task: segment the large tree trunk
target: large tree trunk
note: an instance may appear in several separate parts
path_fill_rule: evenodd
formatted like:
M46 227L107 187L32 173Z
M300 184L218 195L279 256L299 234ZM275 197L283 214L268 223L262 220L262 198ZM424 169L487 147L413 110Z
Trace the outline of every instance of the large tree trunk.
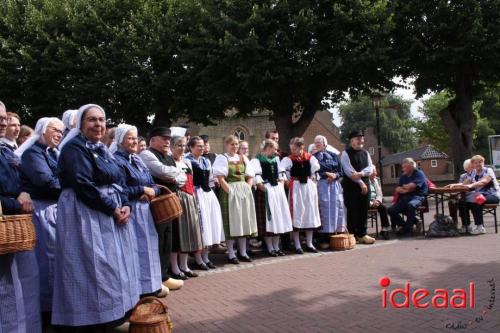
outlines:
M473 134L476 124L476 120L473 111L472 82L465 74L458 78L455 90L455 98L449 102L448 107L441 111L441 117L449 135L450 141L450 150L452 154L455 175L456 179L463 171L463 161L471 157L473 150Z
M155 116L152 127L170 127L172 123L172 121L169 116L166 108L164 107L158 106L154 106Z
M293 107L291 106L287 111L283 110L275 111L273 113L273 120L277 129L279 133L280 139L279 143L281 151L286 152L290 152L289 145L290 140L294 137L299 137L303 135L309 126L313 119L316 111L304 111L300 117L296 122L293 122L292 116L293 112Z

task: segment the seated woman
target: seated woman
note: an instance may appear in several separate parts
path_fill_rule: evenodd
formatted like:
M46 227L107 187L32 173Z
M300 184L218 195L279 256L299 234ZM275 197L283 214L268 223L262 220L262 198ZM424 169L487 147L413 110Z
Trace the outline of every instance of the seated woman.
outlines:
M483 222L482 205L487 204L498 204L500 200L500 188L493 170L491 168L483 166L485 159L480 155L474 155L471 159L473 170L469 180L463 182L469 189L473 191L472 193L467 193L466 200L466 208L464 217L468 215L469 210L471 210L474 217L475 226L476 227L469 232L474 235L485 234L486 230ZM482 204L476 203L476 197L479 195L484 196L485 200Z
M52 312L52 323L56 325L65 325L68 332L78 331L80 326L88 326L79 329L85 332L89 331L89 326L113 326L118 325L138 301L141 290L138 281L136 255L133 248L136 243L134 226L128 223L131 210L127 194L123 189L125 182L121 169L107 147L100 141L105 132L106 124L105 112L100 106L93 104L81 106L76 116L76 127L69 132L62 143L58 169L62 190L58 203L54 273L55 279Z
M33 222L36 229L37 239L35 251L39 264L41 300L41 310L44 314L44 322L49 325L52 305L52 296L54 284L53 268L54 268L56 224L57 214L57 201L61 192L61 187L56 172L59 153L57 148L61 140L64 127L62 121L57 118L42 118L37 122L34 135L14 152L21 158L21 176L24 191L30 193L34 204Z
M255 176L254 180L257 187L255 195L256 210L259 235L263 237L267 248L268 254L273 257L286 255L280 248L280 235L287 233L293 230L292 223L284 187L284 181L286 177L284 169L281 168L279 158L277 155L278 145L275 141L267 139L263 144L261 153L250 161L255 172Z
M374 167L372 173L370 176L370 209L377 209L377 213L380 215L381 223L382 228L380 234L385 240L389 240L390 236L389 235L391 229L389 222L387 208L383 204L383 195L381 186L380 181L377 176L377 171Z
M160 194L160 189L156 187L149 171L141 159L137 155L138 147L137 128L131 125L121 124L116 129L114 141L110 149L114 154L117 164L121 167L124 179L126 179L126 187L132 210L130 217L130 223L134 226L135 230L137 243L135 247L138 261L138 275L141 288L141 295L155 294L158 296L165 296L168 292L168 288L162 285L160 262L158 244L158 236L150 208L149 201L153 199Z
M455 223L458 224L458 214L461 218L462 222L462 228L458 231L461 233L470 233L471 229L470 224L470 216L466 208L466 198L472 194L472 192L467 193L463 193L454 195L453 194L448 202L448 206L450 213L450 215ZM452 184L447 185L446 187L451 188L459 188L471 182L472 166L471 161L472 160L468 159L463 162L463 167L466 172L460 175L458 183Z

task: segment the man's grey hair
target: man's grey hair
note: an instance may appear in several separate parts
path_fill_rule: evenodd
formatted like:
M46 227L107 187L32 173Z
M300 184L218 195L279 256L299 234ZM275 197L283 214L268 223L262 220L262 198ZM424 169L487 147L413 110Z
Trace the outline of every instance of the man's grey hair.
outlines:
M408 158L403 159L402 163L401 163L402 165L407 164L411 165L414 168L416 168L417 165L413 158L408 157Z

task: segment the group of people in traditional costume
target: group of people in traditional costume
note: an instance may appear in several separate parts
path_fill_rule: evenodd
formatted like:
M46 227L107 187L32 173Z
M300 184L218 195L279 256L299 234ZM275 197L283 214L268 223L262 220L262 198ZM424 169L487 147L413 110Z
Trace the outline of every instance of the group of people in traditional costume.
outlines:
M415 222L412 213L425 196L427 189L424 175L408 161L403 163L404 174L397 189L401 200L387 210L383 204L381 189L369 153L363 149L363 133L356 131L349 134L350 146L339 156L324 136L318 135L307 150L304 138L296 137L289 142L290 155L280 151L278 131L267 131L256 157L250 158L248 143L230 134L224 141L225 152L219 155L210 152L209 136L189 136L180 128L154 127L145 138L141 138L135 125L122 124L107 130L105 110L97 104L87 104L76 110L67 110L60 119L49 117L39 119L33 132L18 145L16 139L20 132L20 118L6 112L6 106L0 102L0 197L4 215L32 214L37 237L35 250L0 255L0 332L41 332L43 327L50 324L62 332L97 331L122 324L141 297L152 295L162 297L183 286L185 280L197 277L199 272L217 268L209 256L213 248L226 249L228 262L235 265L253 260L249 240L261 239L266 254L272 257L286 256L286 249L296 253L317 252L316 244L327 248L330 235L350 230L360 243L373 244L376 240L367 234L368 207L377 208L382 217L383 233L389 230L388 214L394 225L407 232ZM170 223L155 224L150 208L150 201L167 191L175 192L184 212ZM487 202L498 202L498 184L489 182L493 177L482 159L464 179L464 183L485 195ZM478 208L471 204L464 207L472 211L477 224L481 224ZM400 217L407 214L407 222Z

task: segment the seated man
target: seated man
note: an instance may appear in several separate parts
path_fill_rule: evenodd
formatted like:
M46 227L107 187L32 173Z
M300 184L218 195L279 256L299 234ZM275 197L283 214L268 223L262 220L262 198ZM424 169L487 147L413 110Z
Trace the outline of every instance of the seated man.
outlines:
M372 174L370 176L370 209L377 209L378 213L380 216L382 228L380 234L385 240L389 240L389 235L390 229L388 216L387 209L383 204L383 195L382 190L379 179L377 176L376 168L373 168Z
M416 209L424 203L428 190L427 180L423 172L417 169L415 161L411 158L405 158L402 162L402 169L403 173L400 178L399 185L396 189L396 191L399 195L399 200L388 209L389 214L391 218L392 223L402 227L402 229L397 233L404 236L412 233L413 226L416 222ZM406 223L403 219L400 214L404 214L407 218Z

